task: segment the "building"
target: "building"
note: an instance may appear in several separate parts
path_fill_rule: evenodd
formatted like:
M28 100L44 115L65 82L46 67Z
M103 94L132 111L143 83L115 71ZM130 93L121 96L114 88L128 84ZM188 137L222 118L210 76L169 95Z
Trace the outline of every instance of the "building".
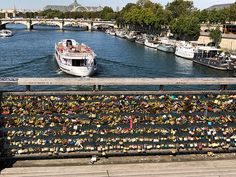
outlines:
M16 9L0 9L0 18L12 18L16 17L16 13L17 13Z
M97 7L85 6L81 6L83 5L78 4L77 0L75 0L73 4L72 2L72 4L68 6L56 5L49 5L44 8L44 10L50 10L48 9L54 10L58 10L62 12L85 12L83 11L90 12L94 12L103 10L103 8L101 6Z
M230 7L230 6L234 4L232 3L229 3L225 4L219 4L211 6L205 10L218 10Z

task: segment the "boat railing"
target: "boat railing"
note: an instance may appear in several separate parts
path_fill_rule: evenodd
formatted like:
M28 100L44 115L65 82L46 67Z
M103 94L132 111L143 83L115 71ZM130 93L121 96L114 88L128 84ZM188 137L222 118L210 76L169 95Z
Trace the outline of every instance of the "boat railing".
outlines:
M74 52L76 53L70 52L64 52L63 55L65 57L69 56L70 57L78 57L87 58L93 56L93 54L91 53L84 53Z

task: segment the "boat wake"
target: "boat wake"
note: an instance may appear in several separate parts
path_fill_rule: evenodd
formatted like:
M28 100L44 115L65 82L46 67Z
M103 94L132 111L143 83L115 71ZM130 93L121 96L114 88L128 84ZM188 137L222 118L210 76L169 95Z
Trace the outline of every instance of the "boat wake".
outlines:
M58 69L57 68L56 73L59 75L64 74L64 72L62 70Z
M124 70L123 69L127 70L127 72L120 73L118 74L122 77L157 77L155 76L157 73L156 68L146 67L138 66L130 63L126 64L122 62L116 61L111 60L104 58L98 58L98 62L99 60L105 61L102 63L98 63L102 65L101 68L103 68L104 73L103 75L103 72L99 72L98 75L99 76L106 76L108 75L112 77L116 77L117 73L111 72L108 71L112 69L110 68L116 68L114 69L119 70L118 68L122 68L120 70ZM109 72L110 73L105 73L105 72ZM142 74L145 73L145 75ZM143 72L138 72L141 71ZM126 68L128 69L125 69Z
M40 57L31 59L31 60L23 62L18 62L13 61L13 60L7 63L6 66L4 66L0 67L0 72L1 76L8 75L10 70L10 74L15 74L13 73L21 74L21 71L25 71L30 69L36 70L40 68L39 64L40 65L43 65L47 63L50 58L52 58L52 55L47 55L49 56Z
M146 70L152 69L153 68L143 67L142 67L135 65L127 63L129 64L126 64L122 62L111 60L103 58L98 58L98 61L100 59L105 61L108 62L113 63L118 65L127 67L132 68L136 68Z

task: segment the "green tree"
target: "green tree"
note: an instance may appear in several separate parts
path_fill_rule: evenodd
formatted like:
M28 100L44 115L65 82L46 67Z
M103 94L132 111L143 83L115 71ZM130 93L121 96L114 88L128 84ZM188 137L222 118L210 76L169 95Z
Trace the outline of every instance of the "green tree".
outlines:
M181 15L185 15L192 11L194 7L193 4L193 2L192 1L176 0L172 1L174 2L169 3L166 5L166 9L167 9L171 11L174 18L177 18L181 16Z
M229 7L228 11L229 17L229 21L236 21L236 3L235 3Z
M226 9L220 10L214 10L216 9L212 10L208 12L208 21L212 24L225 23L225 22L227 18L228 17L224 15L226 11Z
M111 7L105 6L107 7L104 7L100 14L100 17L103 19L108 20L112 13L113 14L114 13L113 9Z
M64 18L65 17L64 13L58 10L47 9L49 10L45 10L39 13L38 15L45 18L56 18L54 17L60 18Z
M142 13L141 9L137 6L133 6L128 10L130 11L125 11L123 14L123 18L126 24L129 24L131 28L135 28L138 24L139 25L143 23Z
M199 21L202 23L207 23L208 21L208 11L204 9L205 10L200 11L199 15L198 18L199 16Z
M150 8L154 7L154 3L153 3L149 0L138 0L136 4L142 8Z
M172 21L172 15L171 11L161 8L159 8L156 14L155 27L158 31L163 32L167 32L170 21Z
M5 14L4 13L0 13L0 18L5 18Z
M156 18L154 17L156 17L151 8L145 8L141 10L142 18L143 21L145 25L149 26L153 26L155 22Z
M24 15L25 18L35 18L35 14L32 12L26 12Z
M215 29L210 30L210 32L209 36L212 40L214 42L215 46L219 46L219 45L221 41L221 32L219 27L218 27Z
M173 19L170 24L170 28L172 33L174 33L176 37L182 39L186 40L190 40L197 39L200 33L200 25L198 17L196 17L193 15L182 15L181 17Z
M125 12L129 11L132 7L137 7L139 5L132 3L128 3L122 10L121 12Z

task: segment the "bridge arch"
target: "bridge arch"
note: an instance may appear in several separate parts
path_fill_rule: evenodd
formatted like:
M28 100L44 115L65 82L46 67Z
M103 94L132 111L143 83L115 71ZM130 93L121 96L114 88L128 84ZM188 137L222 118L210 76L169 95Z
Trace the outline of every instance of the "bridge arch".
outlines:
M1 27L4 28L6 28L6 25L11 24L20 24L26 26L27 29L29 25L29 23L28 22L22 21L2 21L1 23Z
M73 21L75 22L65 21L64 24L64 26L71 26L72 25L84 28L87 28L88 30L91 29L91 24L87 23L79 22Z
M109 22L93 22L93 26L106 26L110 27L117 28L117 25L115 23Z
M62 22L52 21L46 21L48 20L43 21L39 20L40 21L32 21L31 25L33 29L34 24L35 25L43 25L41 24L48 25L53 25L57 26L61 29L63 29L63 23Z

